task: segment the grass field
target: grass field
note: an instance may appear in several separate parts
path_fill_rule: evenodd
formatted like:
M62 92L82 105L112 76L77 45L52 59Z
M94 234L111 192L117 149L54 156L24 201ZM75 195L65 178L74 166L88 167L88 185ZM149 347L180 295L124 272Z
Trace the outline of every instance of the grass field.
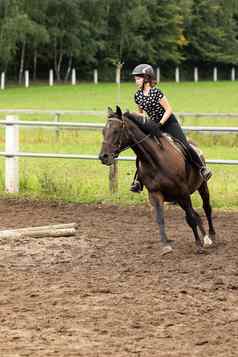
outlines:
M92 110L104 110L109 105L114 106L118 101L118 85L106 83L96 85L83 83L76 86L66 85L60 85L52 87L46 86L35 86L28 88L11 87L0 93L0 109L5 108L26 108L45 109ZM160 88L165 92L171 103L175 111L180 112L238 112L238 82L223 81L221 82L203 82L195 83L191 82L177 83L161 83ZM123 109L128 108L134 110L133 97L135 89L134 83L121 83L121 89L120 102Z
M21 194L29 197L62 199L70 201L83 202L109 202L125 204L133 204L144 202L146 198L145 192L141 195L136 195L129 192L129 186L134 174L134 162L119 162L119 190L117 194L111 195L108 188L108 168L103 166L97 161L50 159L39 159L21 158L20 163L20 176ZM119 101L123 110L135 110L133 99L135 88L133 83L121 83L120 93L116 84L83 84L75 86L61 85L51 87L39 85L28 88L11 87L0 93L0 109L26 109L95 110L106 111L107 106L114 107ZM161 83L160 88L165 92L171 103L175 112L238 112L238 82L211 82L191 83ZM20 151L43 152L55 152L87 154L98 154L101 141L101 133L92 131L61 131L58 140L53 130L37 129L21 129L20 140ZM214 175L209 184L214 207L233 208L238 208L238 187L236 182L238 171L238 167L218 166L213 166ZM189 134L196 141L209 159L238 159L238 135L209 135ZM219 119L208 117L204 119L187 118L182 125L215 125L238 126L238 119ZM105 117L83 117L66 115L61 117L61 121L104 122ZM42 120L53 120L51 115L21 115L19 119ZM0 191L4 191L4 161L3 158L0 162ZM2 128L0 135L0 150L3 151L4 135ZM195 194L194 199L195 205L200 205L200 199ZM132 152L126 151L125 156L131 156ZM1 114L2 119L5 114Z

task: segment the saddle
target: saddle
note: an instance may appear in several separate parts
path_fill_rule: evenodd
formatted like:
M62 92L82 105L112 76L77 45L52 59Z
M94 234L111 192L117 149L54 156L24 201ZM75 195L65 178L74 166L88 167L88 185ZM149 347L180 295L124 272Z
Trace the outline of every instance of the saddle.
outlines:
M183 157L185 161L188 160L191 162L192 160L191 154L190 154L189 150L184 143L168 134L169 133L163 133L162 136L164 136L170 143ZM204 163L205 161L203 155L203 153L196 145L193 141L189 140L188 139L188 143L197 154Z

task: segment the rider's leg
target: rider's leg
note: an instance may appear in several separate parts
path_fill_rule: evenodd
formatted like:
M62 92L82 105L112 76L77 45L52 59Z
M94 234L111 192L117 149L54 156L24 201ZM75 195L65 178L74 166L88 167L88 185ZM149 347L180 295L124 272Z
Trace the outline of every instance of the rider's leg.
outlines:
M199 155L195 149L189 144L188 143L187 148L189 153L190 159L190 160L199 170L202 177L207 181L211 178L212 174L211 170L208 168Z
M143 185L139 179L138 176L138 174L137 169L134 177L133 183L131 184L130 191L137 193L140 193L143 189Z
M195 149L189 144L183 131L175 116L171 114L171 116L168 120L161 128L161 130L168 133L176 139L180 141L187 149L189 154L188 156L188 160L198 168L200 173L204 180L209 180L212 175L211 171L201 159L199 155Z
M138 166L139 162L140 161L136 160L136 170L132 184L131 183L130 191L137 193L140 193L143 189L143 185L139 178L138 177Z

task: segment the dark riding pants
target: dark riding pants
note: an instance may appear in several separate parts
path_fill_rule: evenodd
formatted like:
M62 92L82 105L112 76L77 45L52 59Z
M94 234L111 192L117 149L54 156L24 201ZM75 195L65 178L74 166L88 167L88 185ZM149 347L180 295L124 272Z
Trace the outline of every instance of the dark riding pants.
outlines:
M179 123L174 114L173 113L167 121L166 121L164 125L162 125L160 129L164 132L169 134L176 139L182 143L186 148L189 154L188 158L193 164L199 168L203 168L204 164L200 157L190 144L189 144L183 131Z
M160 127L161 131L169 134L173 137L177 139L181 142L186 146L188 145L188 143L185 135L178 121L174 115L172 114L168 120Z

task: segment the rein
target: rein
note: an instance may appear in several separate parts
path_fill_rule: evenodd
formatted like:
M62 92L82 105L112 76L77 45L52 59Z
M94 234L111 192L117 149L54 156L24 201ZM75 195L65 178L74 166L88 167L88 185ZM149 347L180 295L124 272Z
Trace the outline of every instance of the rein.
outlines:
M116 144L111 144L106 141L104 141L102 142L112 146L116 148L114 152L112 153L113 155L114 156L122 152L139 144L146 140L146 139L152 135L148 134L143 137L143 138L138 141L134 142L132 145L128 145L123 148L119 148L121 147L121 138L123 134L121 131L120 135L119 146L115 145ZM109 118L108 121L116 121L120 122L120 123L122 127L122 132L125 128L125 121L122 119L113 118Z

